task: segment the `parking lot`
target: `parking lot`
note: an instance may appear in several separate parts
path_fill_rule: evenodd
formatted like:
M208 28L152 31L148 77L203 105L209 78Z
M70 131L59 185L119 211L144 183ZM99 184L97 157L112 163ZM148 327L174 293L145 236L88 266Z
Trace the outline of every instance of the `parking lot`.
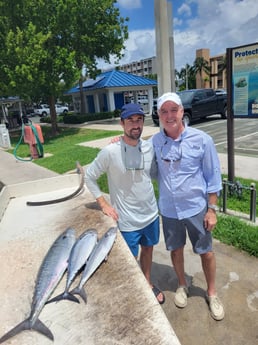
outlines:
M234 119L234 144L235 154L240 155L246 155L251 156L258 157L258 119L243 119L237 118L239 119ZM210 135L213 139L219 153L227 153L227 119L221 119L220 115L215 115L210 117L194 123L191 126L198 128L204 131ZM147 115L146 118L145 125L153 125L152 121L151 116Z

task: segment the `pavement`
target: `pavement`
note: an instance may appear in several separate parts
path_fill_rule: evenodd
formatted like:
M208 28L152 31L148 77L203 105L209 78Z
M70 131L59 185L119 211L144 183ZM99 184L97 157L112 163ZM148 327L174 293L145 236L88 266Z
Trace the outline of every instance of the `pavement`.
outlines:
M159 244L154 249L152 276L152 281L164 291L167 301L161 306L182 345L215 345L219 344L236 345L253 345L258 343L258 259L214 239L214 248L217 264L217 275L216 284L218 294L224 305L226 313L223 321L214 321L211 317L205 299L205 281L202 271L199 256L194 254L188 240L185 250L185 269L190 288L190 294L187 307L179 310L173 303L174 294L177 284L175 273L171 264L169 253L166 251L162 232ZM45 178L57 176L57 174L30 162L25 162L16 161L14 156L0 149L0 181L6 185L16 184L21 182L41 180ZM253 179L258 181L258 158L250 158L246 156L235 156L235 176ZM83 145L101 148L108 143L110 139L102 139L98 141L83 143ZM147 137L159 131L158 127L145 126L142 137ZM227 154L219 154L222 172L227 174ZM86 124L87 128L108 129L108 124ZM122 129L119 125L111 124L110 129ZM243 220L243 229L246 224Z

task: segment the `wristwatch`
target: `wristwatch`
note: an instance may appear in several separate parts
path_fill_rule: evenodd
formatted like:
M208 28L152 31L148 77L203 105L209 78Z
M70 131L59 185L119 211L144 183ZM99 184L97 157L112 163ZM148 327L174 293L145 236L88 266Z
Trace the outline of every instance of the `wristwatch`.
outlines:
M215 212L219 211L219 207L215 204L208 204L208 208L209 208L215 211Z

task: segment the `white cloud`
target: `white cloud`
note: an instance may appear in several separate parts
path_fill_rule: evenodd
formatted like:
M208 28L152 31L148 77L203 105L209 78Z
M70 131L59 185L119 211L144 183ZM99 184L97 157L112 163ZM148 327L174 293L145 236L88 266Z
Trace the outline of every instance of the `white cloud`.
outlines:
M188 5L197 5L197 13L195 18L185 19L185 17L183 22L185 25L174 31L175 53L175 58L176 68L179 69L187 63L192 64L195 58L196 49L206 48L210 49L211 56L221 54L226 52L226 48L231 47L244 45L258 41L258 33L257 29L258 17L258 4L257 0L204 0L191 0ZM174 27L178 23L174 21Z
M197 49L206 48L210 49L211 56L225 53L227 48L253 43L258 41L258 32L257 28L258 18L258 0L186 0L184 5L180 6L179 11L174 18L174 44L175 68L179 70L187 63L191 65L194 62ZM145 30L129 31L129 38L125 44L126 48L124 57L118 64L123 64L154 56L156 55L155 28L152 30ZM139 5L141 1L123 0L119 0L120 6L132 6ZM188 15L192 13L190 17Z
M129 32L129 39L125 43L126 48L124 52L123 51L124 57L119 61L119 65L123 65L131 62L136 61L143 59L152 57L156 55L155 34L155 29L151 30L138 30ZM99 64L99 68L106 69L104 68L109 68L112 66L105 64L103 62ZM112 63L110 64L112 65L114 64L114 60L115 59L111 58Z
M185 3L183 4L182 4L178 10L178 14L182 15L191 16L191 7Z

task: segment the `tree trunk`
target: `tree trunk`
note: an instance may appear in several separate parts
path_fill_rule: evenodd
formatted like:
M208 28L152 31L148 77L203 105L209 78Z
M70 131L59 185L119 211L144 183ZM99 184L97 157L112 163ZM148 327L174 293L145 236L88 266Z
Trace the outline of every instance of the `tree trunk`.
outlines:
M50 114L51 121L52 135L55 136L57 135L59 131L58 132L57 117L55 106L55 100L54 96L50 96L49 98Z
M83 78L82 74L79 81L80 93L80 101L81 105L80 108L80 112L81 114L85 114L86 113L86 109L85 98L83 92Z

